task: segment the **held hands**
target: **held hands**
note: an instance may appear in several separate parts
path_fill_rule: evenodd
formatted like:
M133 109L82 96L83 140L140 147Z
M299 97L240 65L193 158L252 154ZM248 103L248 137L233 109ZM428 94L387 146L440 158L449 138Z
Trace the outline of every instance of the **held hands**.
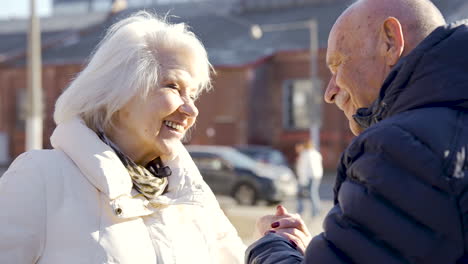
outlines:
M257 225L257 230L260 235L265 234L271 233L275 233L285 238L299 250L303 255L306 248L312 238L306 226L301 218L298 214L291 214L287 212L286 208L278 204L275 215L268 215L264 216L257 220L256 227Z

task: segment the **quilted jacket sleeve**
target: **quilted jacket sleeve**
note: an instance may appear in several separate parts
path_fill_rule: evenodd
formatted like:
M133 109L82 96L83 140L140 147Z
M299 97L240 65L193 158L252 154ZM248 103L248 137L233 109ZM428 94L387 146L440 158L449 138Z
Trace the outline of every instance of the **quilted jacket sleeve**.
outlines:
M246 256L246 263L251 264L291 264L302 263L303 258L302 254L298 251L285 239L278 235L274 234L268 234L253 244L247 249Z
M34 164L33 157L33 153L29 152L23 154L16 159L7 171L0 179L0 263L19 263L23 264L32 263L36 263L41 254L43 243L45 228L45 187L38 169Z

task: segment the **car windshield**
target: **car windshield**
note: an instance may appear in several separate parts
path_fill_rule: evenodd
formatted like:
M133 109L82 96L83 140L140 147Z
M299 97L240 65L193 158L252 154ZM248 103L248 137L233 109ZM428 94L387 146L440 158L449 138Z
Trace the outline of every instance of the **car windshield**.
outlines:
M241 152L244 153L254 159L261 162L269 163L279 165L287 165L287 163L283 155L279 151L275 150L266 150L250 149L246 148L248 149L240 149Z
M233 164L234 166L239 167L246 168L250 168L254 167L258 165L254 160L237 151L233 150L231 151L224 151L220 153L224 159L225 159Z
M284 160L284 156L278 151L273 151L272 153L271 151L270 159L269 157L270 162L274 164L283 165L287 164L285 158Z

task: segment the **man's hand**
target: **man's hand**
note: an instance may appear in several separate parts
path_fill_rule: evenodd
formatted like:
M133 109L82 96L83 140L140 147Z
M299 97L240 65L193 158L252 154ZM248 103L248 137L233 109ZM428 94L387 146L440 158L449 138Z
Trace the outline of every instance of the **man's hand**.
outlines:
M264 216L257 220L256 227L257 225L257 231L260 236L269 233L275 233L282 236L288 240L304 255L305 250L311 239L311 236L306 226L301 218L298 214L291 214L287 212L286 208L278 204L277 210L275 215L268 215Z

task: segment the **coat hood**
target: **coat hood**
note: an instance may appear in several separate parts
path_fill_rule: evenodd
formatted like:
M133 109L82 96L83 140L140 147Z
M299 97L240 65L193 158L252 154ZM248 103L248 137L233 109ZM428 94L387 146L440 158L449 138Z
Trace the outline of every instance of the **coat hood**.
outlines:
M468 47L468 19L455 23L437 28L409 54L400 61L388 75L381 89L378 99L368 108L362 108L358 110L354 118L358 124L365 128L395 114L414 109L429 107L444 107L468 110L468 60L465 55Z

